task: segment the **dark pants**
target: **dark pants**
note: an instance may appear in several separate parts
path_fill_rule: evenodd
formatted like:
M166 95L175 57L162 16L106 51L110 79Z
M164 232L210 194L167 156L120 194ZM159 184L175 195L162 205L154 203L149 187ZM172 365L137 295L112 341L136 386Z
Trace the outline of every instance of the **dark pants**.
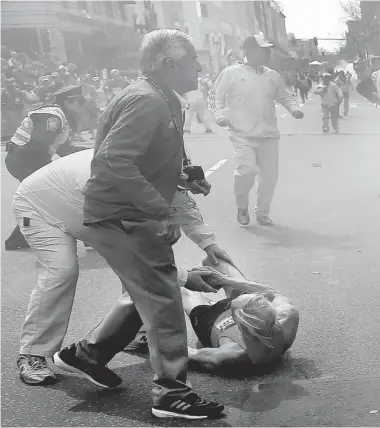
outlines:
M308 99L308 93L309 89L307 88L300 88L300 95L303 103L305 103L306 99Z
M77 357L83 360L105 364L118 352L122 350L135 336L143 321L147 334L151 363L155 374L153 382L153 405L160 405L167 397L178 398L188 394L191 390L186 383L188 358L187 357L187 337L185 319L182 303L181 293L177 283L177 275L172 248L156 235L160 230L160 224L154 221L142 220L138 222L105 222L89 226L85 232L71 230L69 223L67 226L73 236L86 242L101 254L119 277L128 294L123 295L103 320L77 344Z

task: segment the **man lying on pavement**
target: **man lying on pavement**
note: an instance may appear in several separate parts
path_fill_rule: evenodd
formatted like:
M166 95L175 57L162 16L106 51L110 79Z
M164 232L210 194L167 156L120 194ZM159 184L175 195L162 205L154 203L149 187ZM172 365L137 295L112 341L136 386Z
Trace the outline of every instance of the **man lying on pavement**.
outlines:
M212 268L208 266L190 271L184 276L181 268L178 275L185 312L189 315L194 329L204 348L197 350L189 347L189 359L200 363L207 369L213 369L224 365L249 361L256 365L270 362L281 356L294 342L298 328L299 316L298 312L286 297L269 286L246 280L236 267L220 259L218 264ZM125 334L123 318L120 311L119 316L113 318L114 330L111 338L115 346L111 346L109 331L92 341L92 333L87 334L87 345L83 347L83 340L67 347L56 353L53 358L54 364L63 370L82 375L96 385L103 387L118 387L123 380L106 365L125 346L123 342L129 343L130 339ZM135 335L143 323L130 298L125 294L118 300L123 307L123 313L129 312L128 320L133 320ZM223 287L227 298L212 305L196 291L210 292ZM86 361L76 355L79 348L86 354ZM204 264L212 265L207 258Z
M299 321L299 313L287 298L278 291L268 286L245 279L238 269L223 260L214 268L224 275L204 277L205 281L215 288L223 288L227 297L211 305L202 294L183 288L181 289L184 309L191 321L192 326L203 348L199 349L189 348L189 360L199 363L206 369L214 369L227 365L250 361L253 365L270 363L278 358L291 347L295 340ZM211 265L206 259L205 263Z

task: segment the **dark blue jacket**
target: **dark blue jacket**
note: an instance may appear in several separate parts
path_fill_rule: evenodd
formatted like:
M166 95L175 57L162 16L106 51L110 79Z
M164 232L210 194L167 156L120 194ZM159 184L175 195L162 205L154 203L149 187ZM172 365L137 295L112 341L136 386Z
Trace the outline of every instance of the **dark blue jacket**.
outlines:
M91 176L84 189L84 225L105 220L135 220L140 218L158 220L166 218L171 213L170 205L180 179L183 154L182 115L180 101L173 91L155 76L151 76L165 94L172 106L180 132L176 131L167 102L155 86L145 80L139 79L126 88L109 103L101 117L97 132L94 156L91 166Z

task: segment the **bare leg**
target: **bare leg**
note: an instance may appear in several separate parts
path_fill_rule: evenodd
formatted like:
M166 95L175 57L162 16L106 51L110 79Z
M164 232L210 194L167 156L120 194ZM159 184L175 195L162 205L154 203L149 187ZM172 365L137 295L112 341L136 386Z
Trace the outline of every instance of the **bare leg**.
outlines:
M209 303L200 292L197 292L189 290L185 288L181 288L183 306L186 314L189 316L191 312L195 307L203 305L210 305Z

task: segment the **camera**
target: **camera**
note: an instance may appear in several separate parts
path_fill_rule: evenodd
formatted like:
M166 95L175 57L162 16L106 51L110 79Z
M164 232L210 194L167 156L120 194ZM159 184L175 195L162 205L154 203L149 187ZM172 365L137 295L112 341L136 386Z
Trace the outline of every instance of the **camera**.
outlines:
M190 182L194 181L206 179L205 178L204 172L201 166L190 166L190 165L184 167L183 171L188 177L186 181Z

